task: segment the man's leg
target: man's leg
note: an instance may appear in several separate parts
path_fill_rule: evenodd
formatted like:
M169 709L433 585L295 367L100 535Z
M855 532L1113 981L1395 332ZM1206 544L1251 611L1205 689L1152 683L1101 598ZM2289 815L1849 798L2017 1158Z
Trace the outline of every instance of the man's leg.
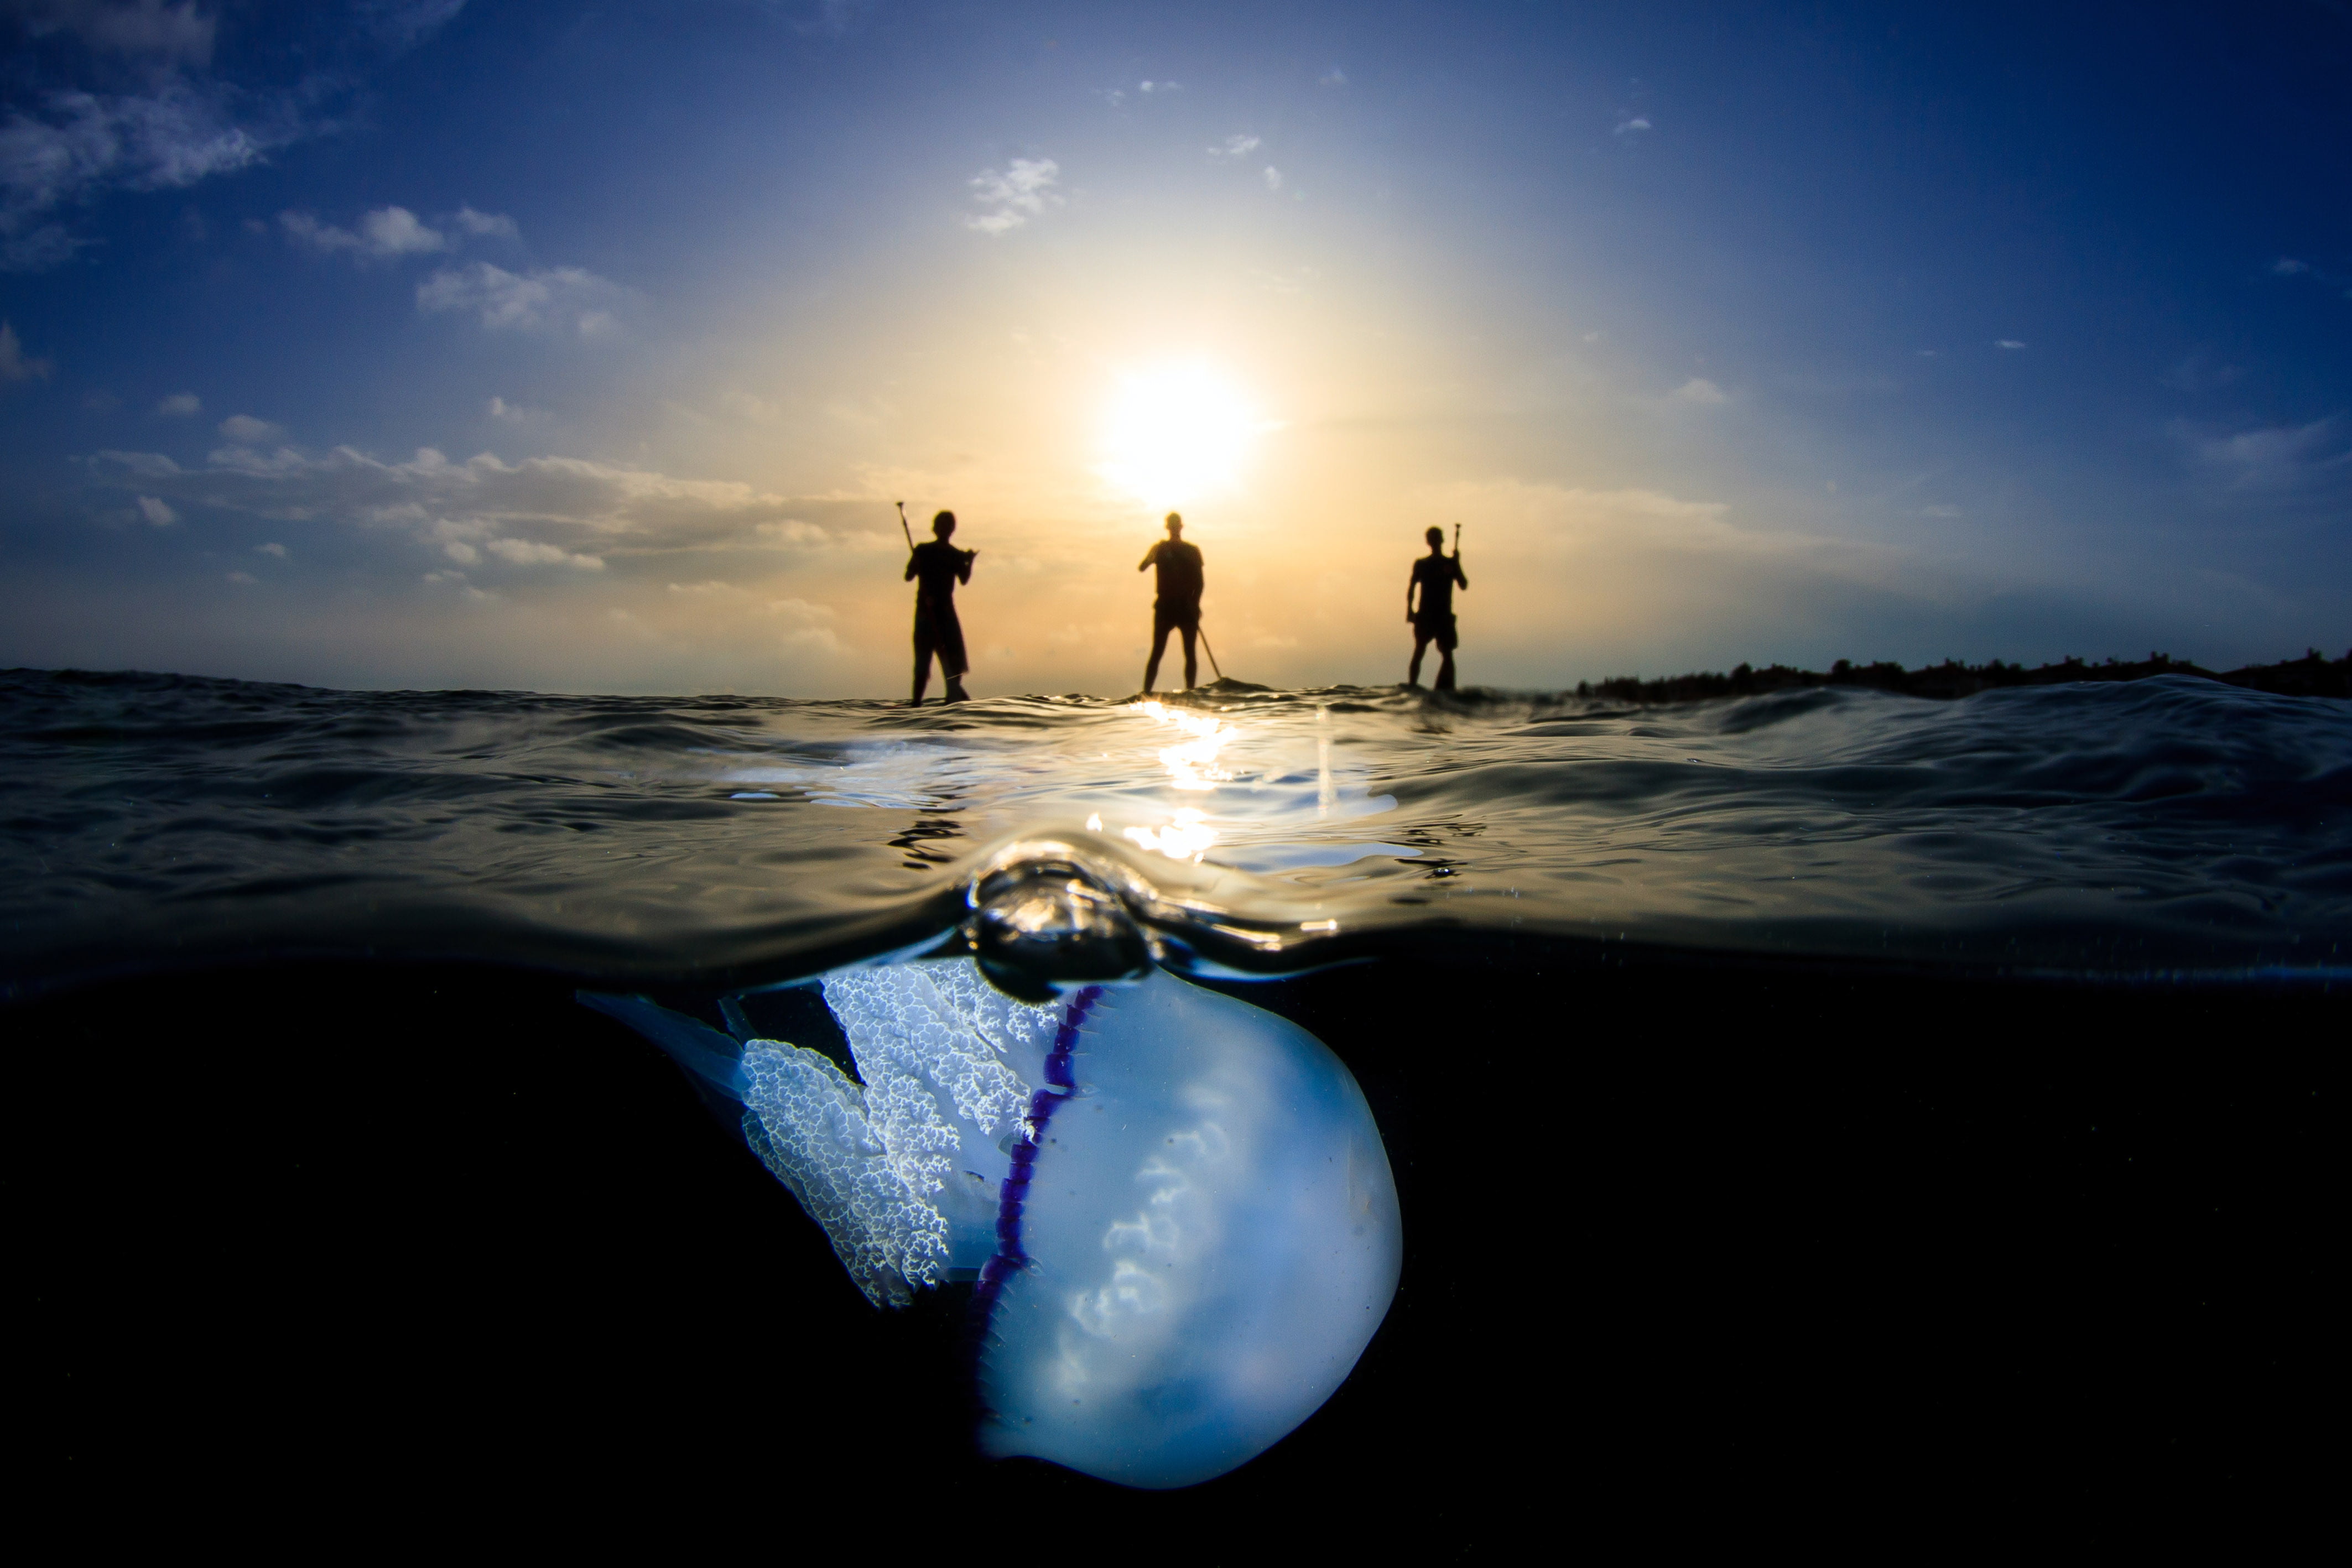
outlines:
M1429 641L1428 635L1416 630L1413 650L1409 666L1408 685L1419 685L1418 678Z
M932 656L930 649L918 643L914 668L911 704L919 705L921 701L929 681Z
M1144 674L1142 691L1148 696L1152 692L1171 628L1167 622L1155 620L1153 643Z
M1434 690L1452 691L1455 689L1454 643L1453 638L1442 638L1439 643L1441 664L1434 681Z
M1181 637L1184 660L1185 688L1190 689L1196 685L1197 667L1196 643L1198 633L1197 623L1187 623L1181 627Z

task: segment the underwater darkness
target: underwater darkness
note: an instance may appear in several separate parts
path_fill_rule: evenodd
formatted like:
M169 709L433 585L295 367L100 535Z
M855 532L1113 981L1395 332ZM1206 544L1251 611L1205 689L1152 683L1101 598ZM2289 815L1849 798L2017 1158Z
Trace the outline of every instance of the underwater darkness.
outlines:
M478 1508L563 1529L631 1513L674 1514L675 1536L880 1507L904 1530L967 1541L990 1520L1163 1527L1129 1553L1199 1556L1183 1540L1404 1541L1450 1557L1501 1548L1531 1531L1593 1544L1796 1525L1814 1541L1907 1517L1901 1539L1940 1539L2048 1506L2069 1509L2068 1539L2114 1538L2188 1511L2294 1502L2318 1485L2324 1256L2336 1250L2326 1110L2346 1009L2323 988L1957 983L1905 972L1689 959L1438 935L1369 963L1230 990L1302 1023L1342 1055L1378 1115L1405 1212L1405 1270L1394 1307L1350 1379L1297 1432L1238 1472L1186 1491L1139 1494L1032 1461L977 1458L960 1367L967 1286L877 1312L836 1265L824 1237L663 1057L544 972L422 966L280 966L100 983L10 1009L9 1179L19 1221L20 1407L36 1473L97 1541L156 1515L267 1533L316 1509L427 1531Z

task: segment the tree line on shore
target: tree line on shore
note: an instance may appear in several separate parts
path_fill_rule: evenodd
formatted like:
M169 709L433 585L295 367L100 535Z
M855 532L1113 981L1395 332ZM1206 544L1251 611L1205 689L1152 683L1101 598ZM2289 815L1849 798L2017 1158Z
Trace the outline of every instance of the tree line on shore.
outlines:
M2352 698L2352 651L2332 661L2314 647L2301 659L2218 673L2158 652L2137 663L2109 658L2097 664L2074 656L2032 668L1995 659L1976 666L1952 659L1914 670L1890 660L1860 664L1840 658L1824 673L1774 664L1759 670L1744 662L1727 674L1706 672L1646 680L1633 675L1578 684L1577 695L1643 703L1683 702L1822 686L1855 686L1926 697L1958 698L1991 689L2090 681L2133 681L2158 675L2186 675L2271 694Z

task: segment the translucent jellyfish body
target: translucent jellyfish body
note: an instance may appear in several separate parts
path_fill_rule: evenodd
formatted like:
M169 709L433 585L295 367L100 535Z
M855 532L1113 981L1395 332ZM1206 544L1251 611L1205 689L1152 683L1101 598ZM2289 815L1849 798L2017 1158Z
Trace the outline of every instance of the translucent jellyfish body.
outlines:
M826 1231L853 1280L880 1306L952 1278L976 1279L982 1450L1000 1457L1027 1454L1138 1488L1187 1487L1240 1466L1294 1429L1343 1383L1389 1309L1399 1274L1402 1235L1392 1176L1371 1112L1349 1070L1318 1040L1283 1019L1163 974L1034 1007L1002 996L964 959L837 972L822 984L847 1038L862 1084L820 1053L771 1040L738 1041L638 999L593 998L742 1103L745 1138Z

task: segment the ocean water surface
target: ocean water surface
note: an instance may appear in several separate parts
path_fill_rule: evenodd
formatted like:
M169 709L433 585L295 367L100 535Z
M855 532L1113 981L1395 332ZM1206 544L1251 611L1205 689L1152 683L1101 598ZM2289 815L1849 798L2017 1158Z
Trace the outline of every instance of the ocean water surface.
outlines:
M887 950L959 918L953 887L977 855L1031 836L1076 836L1167 895L1158 921L1181 949L1276 971L1423 931L1498 931L1706 952L1974 966L2086 975L2326 973L2352 954L2352 707L2179 678L2012 690L1948 703L1832 688L1642 710L1549 695L1213 687L1163 705L1073 697L1001 698L913 710L889 703L345 692L162 676L9 674L0 685L4 979L17 987L148 964L288 954L445 956L555 966L604 977L711 973L782 977L816 956Z

